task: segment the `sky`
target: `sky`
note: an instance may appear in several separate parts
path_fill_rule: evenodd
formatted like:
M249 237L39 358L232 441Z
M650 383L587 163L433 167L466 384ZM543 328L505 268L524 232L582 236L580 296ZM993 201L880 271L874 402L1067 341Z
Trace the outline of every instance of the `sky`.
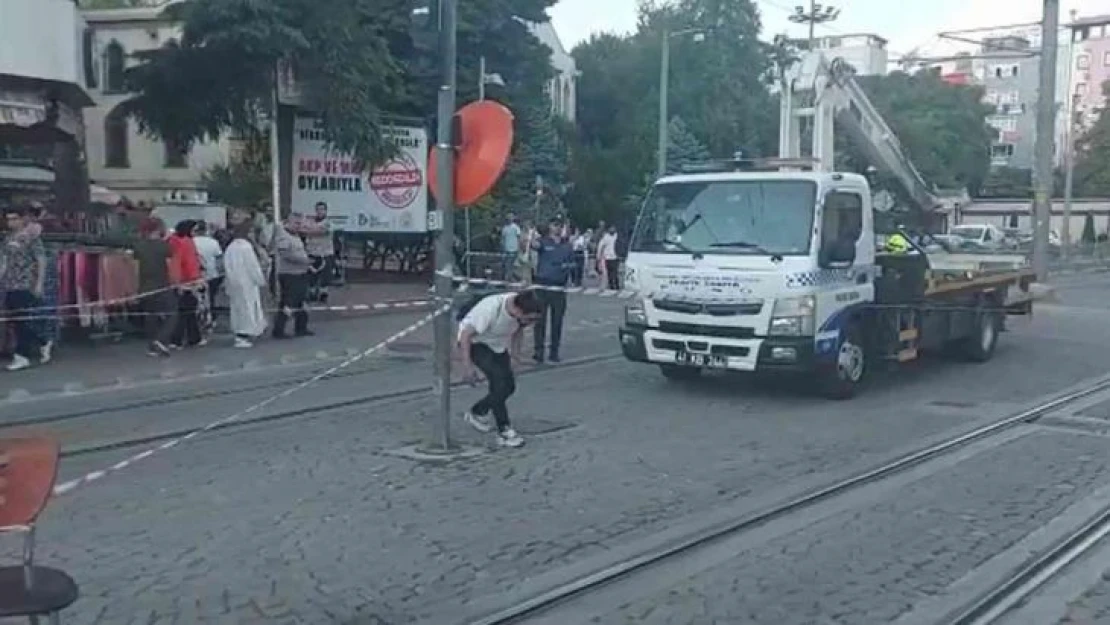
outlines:
M939 40L936 35L942 31L1040 21L1042 0L929 0L925 2L896 2L892 0L825 0L824 4L839 6L841 10L839 20L817 28L818 36L852 33L873 33L888 39L891 59L916 49L921 52L938 53L951 51L956 44ZM597 32L627 33L635 28L637 0L559 0L550 12L556 30L568 51ZM784 32L794 36L805 36L807 27L791 24L787 19L796 4L809 3L804 0L755 0L761 12L764 38ZM1110 14L1110 0L1062 0L1061 22L1069 21L1069 10L1077 10L1079 17Z

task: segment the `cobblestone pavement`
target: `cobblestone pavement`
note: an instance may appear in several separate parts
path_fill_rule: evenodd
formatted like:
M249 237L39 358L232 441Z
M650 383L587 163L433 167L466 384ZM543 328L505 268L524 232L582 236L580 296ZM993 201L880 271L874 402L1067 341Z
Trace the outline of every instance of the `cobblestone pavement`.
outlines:
M67 617L67 623L453 623L476 599L510 592L535 574L600 553L720 507L811 487L873 464L919 441L1011 409L1017 404L1108 369L1105 322L1065 303L1006 336L994 362L981 366L933 361L885 381L854 402L831 403L758 381L710 379L687 387L668 384L651 368L614 360L580 368L555 369L522 379L511 409L529 445L447 465L417 464L385 453L427 435L429 400L333 411L203 437L51 503L40 528L40 560L71 571L82 585L83 598ZM1080 462L1058 463L1037 447L1013 449L1014 457L983 458L957 485L923 485L887 507L818 527L824 562L856 552L837 547L836 532L850 531L845 540L884 561L868 582L907 580L929 531L950 536L941 564L919 564L931 577L913 590L920 593L1053 513L1077 494L1040 485L1023 500L1011 497L1020 486L1048 477L1074 484L1076 493L1104 474L1102 440L1063 436L1050 444ZM115 463L124 451L77 457L63 464L63 479ZM817 574L803 565L808 555L791 551L795 574L819 575L822 597L832 597L842 563ZM848 615L888 613L869 588L856 594L868 605L838 608ZM784 581L790 565L779 554L761 578ZM313 391L320 398L358 390L359 379ZM469 389L456 395L459 408L479 394ZM460 433L468 443L489 444L471 433ZM960 519L962 507L972 506L974 519Z
M771 541L727 563L705 571L602 617L599 622L616 623L701 625L711 623L735 623L777 625L828 623L869 625L892 622L923 598L933 595L1043 525L1101 485L1110 477L1110 439L1058 433L1037 432L965 461L952 468L900 489L871 507L847 511Z

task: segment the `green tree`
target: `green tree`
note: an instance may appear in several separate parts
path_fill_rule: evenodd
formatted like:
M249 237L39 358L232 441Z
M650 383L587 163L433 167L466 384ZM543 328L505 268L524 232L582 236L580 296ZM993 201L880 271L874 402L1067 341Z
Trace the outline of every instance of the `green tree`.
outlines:
M256 133L238 143L239 148L229 162L213 166L204 173L203 181L212 199L232 207L249 208L257 207L272 196L272 174L268 141L268 135L261 133Z
M1110 109L1103 108L1094 124L1077 138L1075 144L1076 158L1074 174L1074 184L1076 195L1087 197L1110 197ZM1103 94L1110 97L1110 81L1103 85Z
M753 153L771 153L776 140L777 109L766 87L771 48L759 42L760 21L758 12L751 0L682 0L670 4L643 2L637 30L632 36L598 35L572 51L581 74L578 84L578 132L571 142L572 159L569 176L574 188L570 198L570 208L579 221L590 222L600 219L618 223L632 219L625 211L634 206L655 169L660 60L664 35L692 28L706 33L701 42L690 36L670 36L671 70L668 80L670 113L681 118L693 136L703 137L710 157L728 157L738 150Z
M518 134L508 168L493 193L493 221L500 221L506 214L515 213L530 219L541 219L550 217L561 208L562 188L566 181L567 149L558 129L558 123L548 103L541 103L523 108L516 114L516 130ZM537 180L542 183L538 204L536 190Z
M973 196L978 193L990 171L989 148L997 132L986 124L986 118L993 110L982 103L982 88L947 84L933 71L923 71L912 75L898 71L884 76L869 76L857 78L869 98L894 132L909 157L927 182L941 188L966 188ZM837 166L858 169L870 165L858 147L852 145L845 139L841 146L847 159Z
M990 171L979 192L979 197L1018 198L1025 198L1032 197L1032 171L1028 169L1022 169L1007 167L1001 167Z
M667 167L667 173L676 173L682 170L684 166L694 163L709 161L710 155L708 148L690 130L682 119L676 116L671 119L668 125Z
M261 114L268 111L275 69L280 60L293 65L307 100L306 106L322 115L326 137L333 147L372 165L393 154L393 145L382 137L382 127L392 115L416 116L432 120L438 83L435 43L435 9L424 20L414 19L414 9L427 4L419 0L330 0L325 11L317 0L191 0L168 7L168 17L182 23L182 37L155 51L140 55L143 62L129 72L129 85L136 94L126 105L143 129L163 139L186 145L232 131L247 132L258 127ZM479 0L459 4L459 80L461 101L471 99L476 88L478 57L484 55L509 84L500 97L513 109L538 102L550 73L550 52L530 33L522 20L543 21L552 0Z

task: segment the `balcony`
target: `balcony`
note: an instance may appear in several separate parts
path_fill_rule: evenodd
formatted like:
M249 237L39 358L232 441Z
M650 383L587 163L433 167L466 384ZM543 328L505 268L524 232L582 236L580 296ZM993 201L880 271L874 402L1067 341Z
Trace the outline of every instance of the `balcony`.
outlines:
M0 5L0 80L5 81L5 89L17 88L21 90L30 85L39 85L44 81L54 88L58 96L72 106L86 106L93 103L83 88L85 55L83 49L84 21L75 2L71 0L1 0Z

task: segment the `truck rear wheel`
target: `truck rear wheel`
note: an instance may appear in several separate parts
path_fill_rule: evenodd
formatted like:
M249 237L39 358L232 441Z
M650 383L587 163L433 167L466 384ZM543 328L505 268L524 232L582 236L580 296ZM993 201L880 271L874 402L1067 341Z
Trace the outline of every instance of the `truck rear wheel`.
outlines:
M689 367L664 364L660 366L661 373L669 380L678 381L688 381L698 379L702 373L701 367Z
M977 317L974 334L963 340L959 346L961 355L967 360L974 362L985 362L991 359L996 348L1001 323L1001 319L998 313L991 311L983 311Z
M819 372L818 384L821 394L827 398L838 400L850 399L859 393L867 373L867 351L862 340L862 336L857 328L853 327L847 330L840 345L834 365Z

